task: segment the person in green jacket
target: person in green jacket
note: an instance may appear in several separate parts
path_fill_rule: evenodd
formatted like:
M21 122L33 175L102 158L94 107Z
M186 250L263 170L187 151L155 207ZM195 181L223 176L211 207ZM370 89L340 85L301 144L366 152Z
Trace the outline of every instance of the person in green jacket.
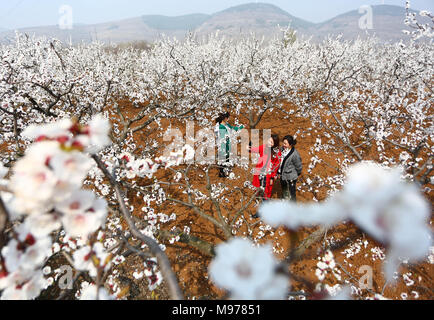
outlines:
M220 168L219 177L227 177L229 173L230 169L230 165L231 139L231 135L234 131L236 132L245 129L243 125L237 127L229 124L230 114L231 113L227 112L219 115L216 121L215 133L217 138L218 154L218 163Z

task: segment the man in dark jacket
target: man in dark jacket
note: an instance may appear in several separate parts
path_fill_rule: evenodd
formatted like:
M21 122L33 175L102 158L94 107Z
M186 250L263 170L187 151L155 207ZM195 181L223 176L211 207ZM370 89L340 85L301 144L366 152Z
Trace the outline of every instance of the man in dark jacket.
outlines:
M299 152L294 148L297 142L291 135L284 137L283 141L282 160L280 168L278 173L280 178L283 196L284 199L290 200L296 202L296 185L298 177L301 175L302 169L302 161Z

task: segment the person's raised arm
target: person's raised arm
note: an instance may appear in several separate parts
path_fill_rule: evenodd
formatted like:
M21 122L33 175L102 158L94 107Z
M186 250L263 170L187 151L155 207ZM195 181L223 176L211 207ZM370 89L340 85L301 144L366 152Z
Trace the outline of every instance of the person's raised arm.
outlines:
M231 124L227 124L229 127L230 128L235 131L239 131L243 129L244 129L244 125L238 126L240 127L229 125Z

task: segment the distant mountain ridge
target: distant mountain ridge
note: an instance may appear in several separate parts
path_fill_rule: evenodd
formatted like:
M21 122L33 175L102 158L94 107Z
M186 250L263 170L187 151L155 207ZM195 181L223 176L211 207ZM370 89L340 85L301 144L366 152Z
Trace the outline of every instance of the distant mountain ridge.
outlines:
M222 15L228 13L244 13L250 11L259 11L263 10L265 12L271 13L275 13L276 15L280 15L288 17L292 21L294 28L300 27L304 27L302 28L308 27L314 25L314 23L293 16L287 12L275 5L266 3L252 3L250 4L246 4L240 5L226 9L215 14L214 16L218 15Z
M344 39L353 39L374 34L381 40L385 42L393 42L409 38L401 31L408 28L404 25L405 13L405 8L391 5L382 5L372 6L373 14L373 30L362 30L359 26L359 20L364 15L357 10L353 10L321 23L313 23L294 16L275 5L264 3L250 3L229 8L211 15L198 13L173 17L158 15L146 15L134 18L91 25L75 25L72 30L60 30L58 26L48 26L20 29L19 32L26 33L30 35L54 37L63 41L77 43L97 40L109 43L115 43L139 41L152 42L161 38L163 34L170 37L175 37L180 40L184 39L188 32L195 32L198 37L203 37L218 31L228 37L239 38L252 32L259 36L270 38L281 33L279 27L285 27L290 24L299 36L312 37L313 41L318 41L329 35L335 35L342 34ZM0 42L5 43L13 41L16 31L9 30L1 32L0 28Z
M204 14L189 14L191 15L186 15L174 17L169 17L161 15L148 15L142 17L145 24L152 28L162 30L192 30L196 28L210 18L210 15Z
M350 40L359 37L363 38L371 35L375 35L384 42L398 42L409 38L401 31L406 30L410 30L404 22L406 11L404 7L389 5L377 5L372 7L373 28L364 30L360 29L359 22L360 18L368 12L362 10L362 14L357 10L353 10L335 17L322 23L318 23L313 27L303 30L302 33L306 35L312 36L314 40L320 40L330 34L335 35L342 34L343 39ZM427 18L417 17L424 23L428 22ZM411 10L411 12L419 13L417 11Z
M278 26L284 27L290 24L294 29L304 29L313 26L314 24L291 15L285 11L274 5L263 3L247 4L229 8L214 14L200 26L194 30L198 37L203 37L218 31L228 37L241 37L252 32L259 36L271 37L280 33Z

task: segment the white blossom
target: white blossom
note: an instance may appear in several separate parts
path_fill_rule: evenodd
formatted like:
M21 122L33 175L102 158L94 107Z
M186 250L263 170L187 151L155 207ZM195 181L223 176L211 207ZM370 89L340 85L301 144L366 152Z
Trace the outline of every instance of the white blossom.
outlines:
M237 299L255 299L260 293L262 288L273 281L277 262L273 255L271 246L254 247L250 241L238 238L235 238L225 243L218 245L216 249L216 257L211 263L209 267L209 273L211 278L217 285L230 291Z

